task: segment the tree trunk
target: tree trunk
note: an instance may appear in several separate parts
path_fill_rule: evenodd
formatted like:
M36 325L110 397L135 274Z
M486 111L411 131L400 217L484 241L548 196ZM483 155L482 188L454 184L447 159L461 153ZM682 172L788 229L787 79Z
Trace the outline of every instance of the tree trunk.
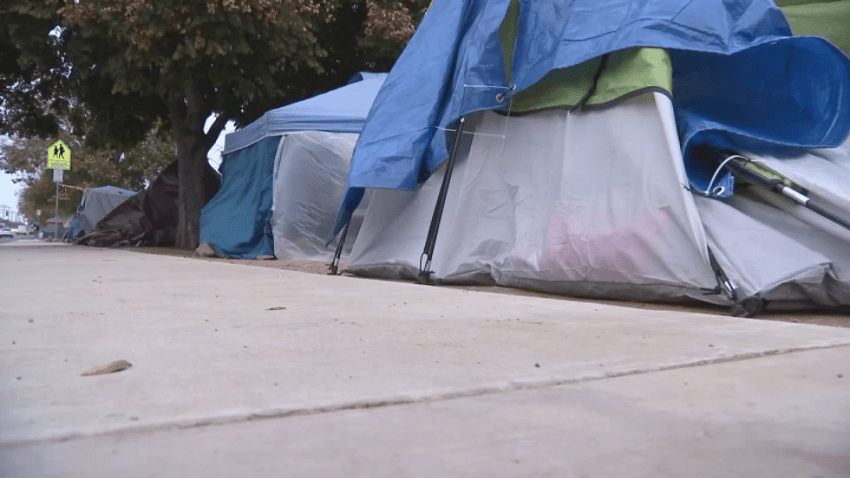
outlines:
M200 144L196 135L181 138L177 137L179 194L178 199L178 226L175 247L183 249L194 249L199 245L200 222L201 210L207 195L204 186L204 170L207 159L207 149Z
M225 118L219 117L206 134L204 130L204 123L211 113L210 109L195 85L190 82L186 85L183 97L171 98L168 102L170 116L177 144L177 151L179 191L178 202L178 227L175 248L194 249L199 245L200 221L201 211L208 196L207 185L204 181L208 150L214 143L226 122Z

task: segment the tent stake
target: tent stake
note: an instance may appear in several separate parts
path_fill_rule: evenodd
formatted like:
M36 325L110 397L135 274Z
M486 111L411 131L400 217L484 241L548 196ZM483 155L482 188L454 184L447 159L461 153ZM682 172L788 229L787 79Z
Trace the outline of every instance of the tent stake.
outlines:
M424 249L420 259L420 268L418 276L419 283L431 285L435 283L431 277L432 272L430 269L438 233L454 165L465 122L465 117L460 117L449 157L446 164L446 169L439 193L430 225Z

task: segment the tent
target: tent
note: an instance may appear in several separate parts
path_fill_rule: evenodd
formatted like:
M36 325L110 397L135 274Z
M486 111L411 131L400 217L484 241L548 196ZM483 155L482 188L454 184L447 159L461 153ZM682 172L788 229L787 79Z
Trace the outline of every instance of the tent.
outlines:
M735 315L752 315L766 307L833 307L850 305L850 157L850 58L836 46L842 39L794 36L783 12L771 1L565 1L529 2L522 0L460 1L436 0L381 89L355 149L347 191L334 232L340 230L367 188L375 191L347 264L347 271L358 275L437 282L495 284L597 298L707 302L732 306ZM789 198L795 194L805 198L804 205Z
M110 212L137 193L136 191L110 186L104 186L96 188L87 188L83 190L81 200L67 234L68 240L72 241L92 232L99 221Z
M97 247L136 247L140 246L173 247L176 241L179 218L178 198L179 194L178 162L175 160L158 175L149 185L146 190L132 196L102 218L96 225L93 231L77 240L76 244ZM220 185L219 174L207 163L203 172L204 190L206 191L205 204L216 194Z
M200 238L202 243L210 243L217 255L241 258L253 258L273 255L279 258L330 258L334 252L325 245L332 230L338 206L345 191L349 163L356 139L386 74L359 73L348 85L302 101L270 111L250 125L226 136L221 170L223 181L221 190L202 211Z

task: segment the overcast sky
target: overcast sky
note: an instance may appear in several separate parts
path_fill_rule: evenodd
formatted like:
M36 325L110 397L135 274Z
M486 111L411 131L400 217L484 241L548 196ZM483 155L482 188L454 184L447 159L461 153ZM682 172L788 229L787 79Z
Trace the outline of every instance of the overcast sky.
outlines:
M22 184L13 184L12 181L13 176L7 174L3 172L0 172L0 205L5 205L17 210L18 199L17 198L16 193L20 188Z
M0 171L0 205L10 206L13 210L17 210L18 202L16 192L19 191L22 185L12 183L13 176L9 175L2 171ZM0 142L4 142L8 141L8 137L5 135L0 135Z

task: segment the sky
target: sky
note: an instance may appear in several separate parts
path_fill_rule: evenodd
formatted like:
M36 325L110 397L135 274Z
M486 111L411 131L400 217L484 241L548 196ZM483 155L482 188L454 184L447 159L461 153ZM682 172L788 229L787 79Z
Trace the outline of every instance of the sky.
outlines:
M13 210L17 210L18 201L16 192L20 190L22 185L20 184L13 184L12 180L14 176L7 174L0 170L0 205L10 206ZM4 135L0 135L0 142L4 142L8 141L8 136Z
M13 176L8 174L0 170L0 205L8 206L17 211L18 202L17 193L23 187L23 183L12 183ZM224 144L224 136L229 133L235 130L234 124L229 122L216 142L210 150L208 156L211 165L217 169L221 159L221 154ZM209 117L206 123L205 129L209 128L214 121L215 117Z
M13 176L9 175L4 172L0 172L0 205L4 205L12 207L13 209L17 209L18 200L16 194L16 193L20 188L22 184L13 184L12 180Z

